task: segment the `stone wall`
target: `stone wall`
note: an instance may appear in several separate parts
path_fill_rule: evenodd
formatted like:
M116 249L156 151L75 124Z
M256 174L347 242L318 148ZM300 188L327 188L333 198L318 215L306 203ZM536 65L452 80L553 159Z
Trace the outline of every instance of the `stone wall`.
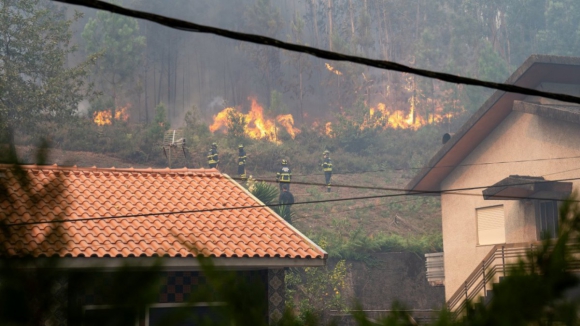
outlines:
M353 262L351 271L354 296L362 305L365 310L389 310L394 302L400 302L408 309L440 309L445 303L444 287L431 287L426 278L425 262L424 256L408 252L394 252L392 253L377 253L372 256L373 263L369 265L362 262Z

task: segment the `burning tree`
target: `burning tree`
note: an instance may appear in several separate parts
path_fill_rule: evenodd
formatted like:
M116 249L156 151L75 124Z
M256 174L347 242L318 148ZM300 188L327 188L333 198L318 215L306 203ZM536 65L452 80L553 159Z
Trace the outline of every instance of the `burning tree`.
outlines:
M273 119L265 116L263 107L257 102L256 98L250 97L251 105L250 111L246 114L241 112L237 109L232 107L226 108L217 114L209 128L211 132L215 132L219 130L229 133L235 133L233 137L240 137L244 136L249 138L258 140L262 139L277 143L280 143L280 131L284 130L293 140L301 131L294 127L294 120L292 114L280 115Z
M15 128L33 130L39 122L45 122L66 119L76 112L78 103L90 94L90 88L85 83L88 67L93 61L94 57L73 68L66 68L67 56L77 49L70 44L71 37L70 26L81 14L75 14L74 20L67 20L64 12L47 2L36 0L0 0L0 76L0 132L7 133L9 138L15 137L11 130Z

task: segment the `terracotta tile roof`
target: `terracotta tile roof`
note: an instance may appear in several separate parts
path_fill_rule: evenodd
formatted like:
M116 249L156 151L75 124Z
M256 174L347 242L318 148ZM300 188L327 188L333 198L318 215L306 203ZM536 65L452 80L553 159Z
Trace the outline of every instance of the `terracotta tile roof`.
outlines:
M14 256L107 257L150 257L154 256L193 257L196 252L215 257L277 257L325 259L328 254L270 210L264 207L224 210L218 209L261 205L247 191L225 175L216 170L166 169L134 169L66 168L54 166L24 166L23 170L30 181L26 192L9 166L0 165L0 185L5 184L8 197L0 192L0 220L11 224L55 220L73 220L61 223L32 224L9 227L13 233L2 242L8 244L8 255ZM177 213L139 217L81 220L82 219L183 211L203 211L191 213Z

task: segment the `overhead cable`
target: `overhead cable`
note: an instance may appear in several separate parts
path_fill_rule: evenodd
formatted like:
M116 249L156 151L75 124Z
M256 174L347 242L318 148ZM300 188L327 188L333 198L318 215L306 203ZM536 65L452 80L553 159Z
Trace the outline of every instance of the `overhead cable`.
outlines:
M3 224L7 227L13 227L46 224L84 222L98 220L110 220L130 218L137 218L157 216L181 214L189 214L215 212L223 211L249 209L285 206L285 204L276 204L266 205L261 204L255 205L224 207L217 207L205 209L172 211L150 213L134 214L111 216L104 216L70 219L62 219L46 221L33 221ZM418 190L394 194L388 194L368 196L340 198L300 202L296 202L291 205L300 205L357 200L361 200L409 196L443 194L450 194L468 196L481 196L481 194L473 193L457 192L461 191L490 188L496 186L492 186L479 187L459 188L434 191L424 191ZM502 199L523 200L545 200L564 201L568 199L551 199L543 197L521 196L499 195L494 195L494 198ZM580 176L576 178L572 178L556 180L530 182L515 184L510 185L512 186L549 182L554 182L580 180ZM579 199L570 201L580 203ZM398 190L405 191L403 188Z

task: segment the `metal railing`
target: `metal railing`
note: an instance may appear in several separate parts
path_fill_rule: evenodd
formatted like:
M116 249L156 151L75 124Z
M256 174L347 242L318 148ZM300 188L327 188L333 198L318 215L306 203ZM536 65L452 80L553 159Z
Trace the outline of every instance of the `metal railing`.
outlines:
M433 253L425 254L426 277L428 281L431 286L443 286L445 277L444 266L444 255L443 251L438 253Z
M517 244L507 244L494 246L478 266L466 279L463 284L451 297L447 302L447 306L449 310L454 312L456 316L460 315L466 307L467 303L479 297L486 297L489 285L496 282L502 277L506 275L506 271L513 265L517 263L519 259L524 257L526 253L536 245L536 243L519 243Z
M480 297L486 297L488 289L493 283L499 282L500 278L506 276L507 271L518 263L520 259L525 258L528 251L540 246L540 242L508 244L494 246L481 262L467 278L459 289L455 292L447 302L447 307L450 311L454 312L455 316L459 316L467 306L467 302L472 301ZM580 270L580 248L578 243L569 243L570 251L575 259L569 267L572 270L576 271Z

